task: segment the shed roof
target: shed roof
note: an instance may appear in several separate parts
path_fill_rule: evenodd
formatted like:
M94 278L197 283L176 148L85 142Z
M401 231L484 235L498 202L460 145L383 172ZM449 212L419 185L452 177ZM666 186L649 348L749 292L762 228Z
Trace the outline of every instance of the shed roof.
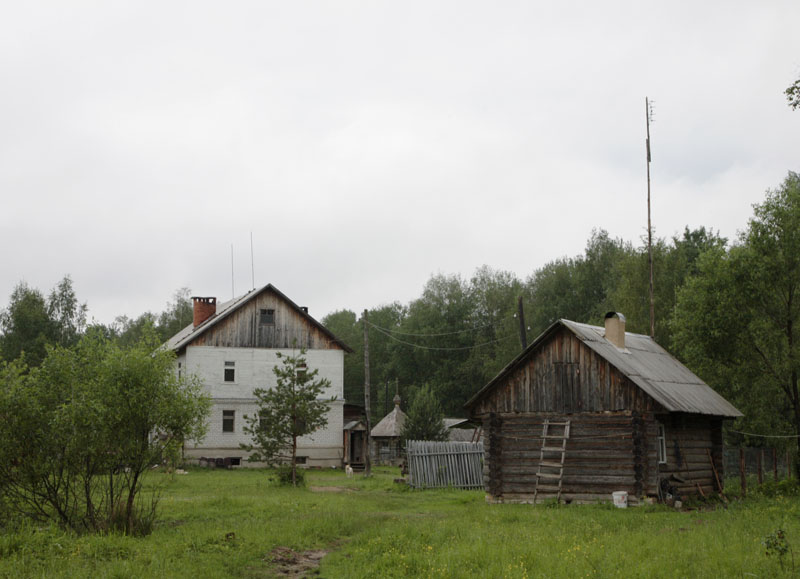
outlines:
M371 431L370 436L375 437L399 437L406 419L406 414L400 409L399 405L396 404L393 410L382 419Z
M311 316L302 308L295 303L271 284L254 289L243 295L221 304L217 304L216 313L197 326L190 324L177 333L165 343L165 347L174 351L178 351L188 345L195 339L209 329L219 323L261 293L267 291L271 291L284 301L300 315L330 338L335 343L348 353L354 352L349 346L338 338L323 325Z
M605 338L605 328L560 319L554 323L464 405L469 408L486 395L508 374L560 328L565 327L572 332L588 347L606 360L669 412L683 412L728 417L739 417L743 414L648 336L625 332L625 349L618 348Z

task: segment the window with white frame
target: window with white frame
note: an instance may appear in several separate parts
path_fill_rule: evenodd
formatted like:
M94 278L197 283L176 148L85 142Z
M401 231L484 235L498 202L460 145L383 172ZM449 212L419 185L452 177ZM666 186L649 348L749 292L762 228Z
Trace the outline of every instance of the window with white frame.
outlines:
M224 382L235 382L235 361L224 361Z
M659 422L657 425L657 430L658 434L657 437L658 445L657 449L658 455L658 460L659 464L666 464L667 460L666 441L665 428L663 424Z

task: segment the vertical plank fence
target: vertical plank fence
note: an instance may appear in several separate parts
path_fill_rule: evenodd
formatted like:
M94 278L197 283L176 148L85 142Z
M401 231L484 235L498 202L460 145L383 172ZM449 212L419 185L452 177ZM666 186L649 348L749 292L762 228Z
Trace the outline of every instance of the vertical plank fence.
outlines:
M459 442L407 441L406 449L409 473L409 484L416 489L450 487L468 489L482 489L484 485L483 476L483 465L484 455L483 442Z

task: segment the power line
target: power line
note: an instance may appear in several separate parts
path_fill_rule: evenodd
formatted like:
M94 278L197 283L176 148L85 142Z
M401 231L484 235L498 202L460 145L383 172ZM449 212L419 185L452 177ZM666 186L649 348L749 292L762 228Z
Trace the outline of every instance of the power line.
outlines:
M728 429L727 432L730 432L750 436L768 438L800 438L800 435L767 435L761 434L751 433Z
M503 341L515 336L511 335L506 336L479 344L469 346L457 347L437 347L425 346L399 339L383 329L373 326L377 330L396 342L409 346L423 350L444 351L462 351L474 349Z
M384 328L375 325L370 322L366 322L372 327L380 331L397 335L417 337L437 337L455 335L480 330L495 326L494 323L452 332L436 333L416 333L400 332L392 329Z

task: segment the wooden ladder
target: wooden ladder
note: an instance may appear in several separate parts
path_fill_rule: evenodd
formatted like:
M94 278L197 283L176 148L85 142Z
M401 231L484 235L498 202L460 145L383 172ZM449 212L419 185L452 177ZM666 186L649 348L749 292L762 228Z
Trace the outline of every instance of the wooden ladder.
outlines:
M570 420L555 422L545 419L543 424L542 441L539 464L537 469L534 496L535 505L539 490L557 493L557 502L559 502L562 490L562 483L567 441L570 434Z

